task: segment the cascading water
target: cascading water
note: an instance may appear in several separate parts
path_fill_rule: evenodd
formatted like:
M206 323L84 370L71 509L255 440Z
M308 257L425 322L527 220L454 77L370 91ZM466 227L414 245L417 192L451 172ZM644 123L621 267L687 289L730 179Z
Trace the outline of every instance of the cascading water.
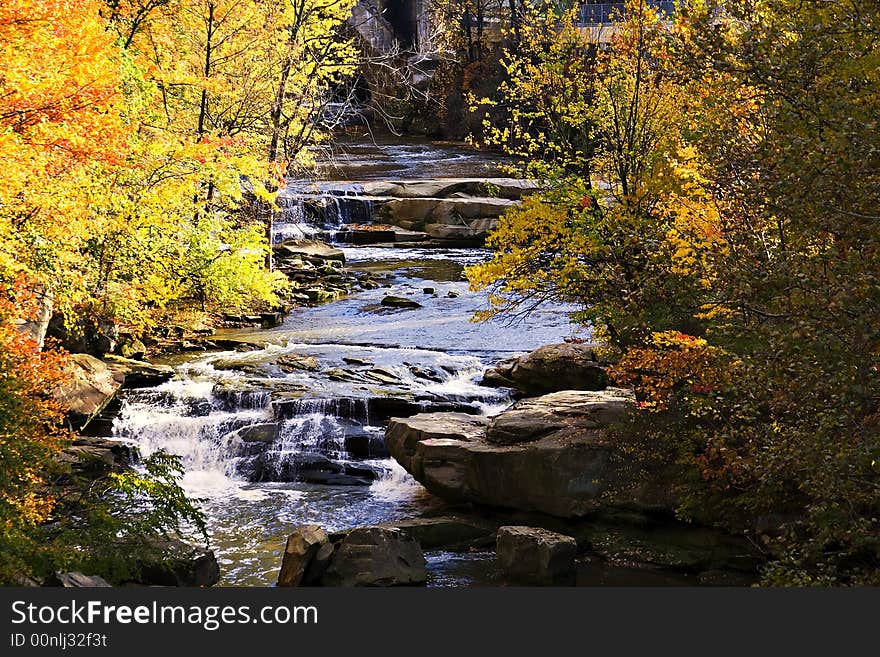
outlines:
M564 313L539 311L524 324L512 326L470 323L471 314L485 305L485 295L469 292L461 274L464 265L482 260L487 252L473 249L344 248L348 267L388 275L389 288L361 291L333 303L294 310L280 327L253 332L243 329L226 331L223 337L261 346L254 349L190 355L176 365L176 378L152 389L127 391L113 431L116 438L136 444L143 455L162 449L181 456L185 471L183 488L200 500L208 519L211 544L221 566L223 585L267 585L275 582L285 540L293 525L315 523L330 531L419 515L440 504L397 465L384 449L384 425L389 417L439 409L494 415L511 403L505 392L478 385L485 366L501 358L561 340L570 330ZM305 237L325 238L348 223L364 221L374 211L360 196L356 185L333 184L334 194L290 192L279 200L283 211L273 230L273 241ZM470 580L471 575L453 576L446 565L464 563L463 570L478 570L479 563L446 554L428 556L445 574L435 576L439 585ZM416 297L422 307L411 311L385 308L380 302L385 294ZM440 157L418 152L418 162L436 165Z
M212 540L224 571L224 584L267 584L276 575L281 541L292 525L315 521L330 530L406 517L435 502L383 451L383 419L399 407L385 408L396 392L412 406L409 411L430 410L440 403L456 405L475 413L510 403L503 393L479 387L475 382L484 369L477 357L422 350L365 346L293 343L249 351L207 354L178 366L175 378L153 389L129 391L114 426L114 437L136 444L144 456L161 449L181 456L186 473L182 483L189 495L201 499L209 519ZM274 369L278 359L293 353L316 357L322 370L285 372ZM345 358L370 365L348 366L352 380L334 381L325 374L346 365ZM384 385L365 376L374 371L383 372Z
M364 195L361 185L351 183L337 184L325 189L311 185L294 183L276 200L280 210L272 223L272 242L276 244L288 239L322 239L332 242L337 241L337 237L344 236L349 225L370 223L374 221L375 204L373 199Z

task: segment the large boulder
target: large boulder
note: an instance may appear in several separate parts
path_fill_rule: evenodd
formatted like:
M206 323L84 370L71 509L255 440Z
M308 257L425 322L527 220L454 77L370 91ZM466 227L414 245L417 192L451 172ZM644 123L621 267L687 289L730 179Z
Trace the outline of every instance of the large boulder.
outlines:
M312 564L322 547L330 543L327 533L318 525L304 525L295 528L293 532L288 538L283 556L277 584L280 587L294 587L309 583L306 579Z
M521 402L491 421L484 417L450 413L418 414L409 418L392 418L386 431L386 444L393 457L428 490L448 500L540 512L563 517L585 516L607 505L666 511L674 507L670 484L663 472L655 468L647 468L648 474L618 449L605 430L631 401L629 392L614 388L601 391L569 391ZM548 432L545 422L553 427Z
M538 395L563 390L600 390L608 386L608 378L600 360L597 355L595 346L583 343L560 343L541 347L525 355L500 362L486 372L483 379L483 385L513 387L528 395Z
M124 380L124 375L110 368L106 363L88 354L72 354L67 368L68 380L55 391L55 398L67 411L68 418L74 429L82 429L115 397Z
M544 585L572 585L575 580L575 557L577 553L577 543L574 538L539 528L519 526L505 526L499 528L497 535L496 550L497 560L502 573L518 583Z
M321 579L321 583L326 586L351 587L378 586L409 586L425 584L427 577L426 562L419 544L398 529L374 526L357 528L347 533L333 554L326 571Z
M174 370L171 366L153 364L145 361L132 359L110 354L106 354L104 360L117 377L121 376L123 380L122 387L127 389L136 388L152 387L157 386L173 378Z
M567 390L548 394L540 397L523 399L491 421L485 435L490 442L498 444L511 444L535 441L543 436L563 429L572 424L581 429L598 429L621 421L634 401L630 392L615 388L610 388L603 391L579 391Z

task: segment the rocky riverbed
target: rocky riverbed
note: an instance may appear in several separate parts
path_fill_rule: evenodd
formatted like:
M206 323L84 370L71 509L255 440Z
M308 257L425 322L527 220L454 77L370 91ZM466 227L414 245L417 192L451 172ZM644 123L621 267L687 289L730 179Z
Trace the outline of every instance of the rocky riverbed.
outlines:
M486 305L485 294L469 292L462 268L488 257L480 243L501 212L537 187L533 183L506 180L490 169L468 177L455 150L431 145L389 176L356 158L336 174L345 179L289 188L274 238L274 262L294 283L289 314L223 317L227 328L168 333L164 358L145 364L143 344L126 343L125 357L75 356L76 384L60 394L74 403L72 420L97 436L77 447L113 467L113 450L125 446L144 456L162 448L182 457L186 470L182 485L205 509L221 585L346 585L645 584L750 583L759 557L744 540L674 520L674 492L661 469L630 463L604 430L625 415L632 402L629 392L608 387L603 353L589 345L589 333L568 323L569 308L548 306L516 324L470 322L472 314ZM455 177L423 176L447 154Z

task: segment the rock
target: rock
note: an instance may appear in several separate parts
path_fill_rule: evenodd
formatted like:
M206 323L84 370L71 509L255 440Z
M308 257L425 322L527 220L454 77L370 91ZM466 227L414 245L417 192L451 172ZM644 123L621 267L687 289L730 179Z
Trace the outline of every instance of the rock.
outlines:
M504 574L521 583L545 585L573 585L575 578L575 557L577 553L577 543L574 538L539 528L519 526L505 526L499 528L497 534L496 553L499 566Z
M273 249L278 256L283 257L293 256L312 262L322 262L326 260L333 260L345 263L345 256L342 250L331 246L323 242L312 240L286 240L283 242L273 246Z
M101 588L113 586L100 576L92 575L86 575L80 572L57 572L48 577L43 585L51 587L78 588Z
M215 404L225 411L233 411L245 408L253 409L264 408L269 405L273 393L281 394L285 392L289 394L296 394L301 387L295 384L289 385L283 381L273 381L258 379L229 378L220 380L212 387L212 394L213 400L209 401L208 412Z
M608 378L595 353L595 346L581 343L562 343L551 345L546 345L520 357L503 361L486 372L483 379L483 385L500 385L504 387L514 387L529 395L536 395L563 390L600 390L608 386Z
M133 360L142 361L146 355L146 347L141 340L131 337L121 342L118 348L119 354L124 358Z
M91 478L103 477L112 472L121 472L131 465L136 459L136 450L128 444L115 440L105 438L79 435L75 437L72 443L66 447L57 455L56 460L60 463L67 464L72 469L73 473Z
M219 349L241 352L257 351L266 348L268 345L267 341L250 339L233 339L227 338L225 339L217 339L213 341Z
M241 472L252 481L277 481L281 482L294 481L327 485L346 486L368 486L381 475L381 470L372 466L334 461L322 454L310 452L300 452L288 456L282 460L278 460L276 455L262 455L260 461L252 466L249 472Z
M428 490L448 500L540 512L562 517L582 517L607 505L667 511L676 507L670 482L661 468L652 465L643 472L640 464L633 464L619 452L604 430L605 424L629 398L629 394L617 388L599 392L570 391L528 401L528 405L515 406L493 420L459 413L422 413L409 418L392 418L386 430L386 444L393 457ZM509 442L491 442L486 434L494 427L493 436ZM553 431L547 432L542 424L548 421L553 423ZM504 417L508 412L515 415L509 422Z
M252 360L245 358L229 357L231 358L218 358L210 361L210 365L218 370L226 370L240 372L258 378L264 377L271 374L271 360Z
M318 471L305 471L298 476L297 480L302 482L307 483L331 486L369 486L372 482L371 480L349 474Z
M379 216L387 223L410 230L427 232L432 237L430 226L462 226L483 232L489 230L497 218L509 209L518 205L518 201L486 197L466 197L462 198L395 198L384 203L379 210Z
M339 368L334 368L324 372L328 379L338 381L359 382L363 382L364 380L361 376L353 372Z
M334 398L312 399L291 398L287 399L276 399L271 402L274 419L283 420L314 412L317 408L321 413L348 420L356 420L360 421L367 420L368 414L368 400L352 397L332 397Z
M193 352L206 351L207 347L205 343L201 342L195 342L187 340L184 340L179 343L180 350L187 352Z
M82 429L113 399L121 387L124 377L110 368L106 363L88 354L72 354L66 369L71 378L56 390L54 398L67 409L67 417L75 429Z
M303 291L303 292L311 303L324 303L332 301L339 298L340 294L335 291L327 289L314 287L315 288L309 288Z
M300 370L305 371L319 371L320 365L316 357L312 356L305 356L294 354L285 354L277 358L276 362L282 370L288 372Z
M393 417L408 417L427 410L457 412L477 415L481 413L480 408L469 402L459 402L429 395L419 399L403 396L394 396L378 395L374 397L338 397L322 399L312 399L286 398L276 394L271 402L274 418L279 421L297 416L316 408L320 408L321 412L348 420L357 420L370 424L381 423ZM353 373L342 370L327 370L322 374L333 380L361 383L368 383L368 380Z
M89 353L101 357L116 350L119 331L119 327L115 324L110 322L100 322L95 332L90 336L91 340L91 348Z
M363 184L361 189L363 194L371 196L404 198L429 198L436 199L453 197L455 195L489 197L517 200L526 195L540 191L543 187L538 181L510 178L450 178L446 179L427 180L371 181Z
M523 399L490 421L486 436L490 442L498 444L509 444L534 441L549 433L565 428L574 419L580 429L595 429L611 425L622 420L634 401L632 394L621 389L611 388L597 393L585 391L562 391L535 398Z
M386 445L394 445L391 451L395 458L400 461L398 454L413 454L419 442L430 440L450 440L467 442L480 440L485 434L489 421L487 417L456 413L421 413L405 419L392 417L386 432Z
M291 587L300 586L309 567L321 548L329 543L329 538L327 534L320 526L314 525L297 526L288 538L283 556L277 584L280 587Z
M422 289L422 292L427 295L432 295L436 293L436 289L433 287L426 287Z
M318 585L327 569L334 554L336 546L332 543L328 542L320 546L309 564L303 577L302 584L307 586Z
M121 410L123 403L120 394L113 398L102 408L100 412L93 416L85 427L79 430L80 435L97 437L113 435L113 425Z
M210 360L211 367L221 370L229 370L243 372L258 378L276 376L282 372L305 371L316 371L320 369L320 364L315 357L288 353L290 354L275 355L271 353L263 354L246 354L226 356Z
M360 432L356 433L347 433L344 438L344 447L347 453L352 457L361 459L380 458L386 458L390 456L383 437L366 432Z
M378 526L398 529L406 536L418 542L423 550L467 550L471 548L484 547L495 544L497 524L491 522L463 516L439 516L441 517L418 518L382 523Z
M282 324L284 315L280 312L265 312L261 314L261 320L260 324L262 328L271 328L279 326Z
M104 357L104 361L119 375L123 377L122 388L127 389L155 387L173 378L175 372L172 367L164 365L156 365L148 362L121 357L116 355L109 354Z
M134 567L138 574L132 582L145 585L166 586L209 587L217 583L220 577L220 570L213 551L175 539L157 539L152 542L152 549L158 552L158 556L136 557Z
M416 377L434 382L442 382L443 380L442 376L432 369L426 369L415 366L410 366L409 369L412 374Z
M513 367L519 359L518 355L498 362L493 367L487 368L483 375L480 385L492 387L505 387L514 388L515 384L511 377Z
M487 222L481 222L477 225L472 225L478 222L472 222L462 225L457 225L430 223L425 225L425 230L429 237L439 240L460 243L466 245L481 246L490 231L494 228L495 221Z
M402 383L401 378L386 370L379 368L373 368L363 373L365 377L384 384L393 385L399 385Z
M321 580L324 586L352 587L371 586L402 586L423 585L427 578L426 562L419 544L399 530L374 526L357 528L349 532L337 547Z
M421 405L410 399L402 397L378 396L369 399L367 405L368 415L371 420L379 421L383 421L395 416L407 416L419 413L421 409Z
M399 308L418 308L422 307L421 304L411 299L403 297L391 295L387 295L382 299L381 303L383 306Z
M278 439L280 432L280 426L275 423L262 423L244 427L238 430L238 436L241 441L248 443L271 443Z
M371 361L366 359L353 357L343 357L341 360L347 364L358 366L372 366L374 363Z
M394 227L395 237L395 243L408 244L422 242L428 239L428 235L421 231L417 231L407 230L401 227Z

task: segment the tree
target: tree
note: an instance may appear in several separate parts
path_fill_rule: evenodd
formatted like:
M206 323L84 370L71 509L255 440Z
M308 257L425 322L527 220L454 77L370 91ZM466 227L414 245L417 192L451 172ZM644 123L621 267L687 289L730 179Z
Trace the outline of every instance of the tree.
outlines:
M503 89L511 123L488 132L494 141L527 161L527 172L548 182L551 191L528 198L521 208L506 213L489 242L498 249L491 261L468 270L473 289L491 288L492 308L481 316L510 311L527 312L536 303L553 300L583 304L578 320L591 321L621 348L641 342L654 330L698 331L693 313L702 306L704 290L711 276L705 261L693 256L690 241L718 247L711 206L697 173L700 157L684 140L688 122L683 109L690 89L672 78L666 28L656 10L635 4L619 27L610 50L595 53L572 25L572 15L545 14L544 28L522 26L524 34L540 28L543 36L524 38L525 52L509 53L505 65L512 75Z
M39 547L34 538L36 528L50 517L54 507L54 499L42 490L54 456L68 440L67 432L60 428L64 410L52 398L53 389L64 381L64 355L41 350L39 344L15 325L18 321L36 311L35 297L27 288L25 278L21 275L13 285L0 287L0 456L3 466L0 472L0 581L10 582L27 572Z
M473 287L493 289L494 311L520 310L543 300L576 301L584 308L575 319L586 320L621 355L612 372L618 383L635 388L640 410L616 435L640 453L676 466L682 516L750 533L768 555L765 583L868 583L878 581L878 512L880 508L880 370L878 226L880 159L874 135L880 103L879 41L874 4L734 0L717 7L692 2L669 24L638 2L630 4L611 48L596 57L594 99L583 125L592 125L596 147L570 175L546 176L552 188L505 216L491 239L498 250L491 260L468 271ZM553 157L547 157L548 171L560 171Z

